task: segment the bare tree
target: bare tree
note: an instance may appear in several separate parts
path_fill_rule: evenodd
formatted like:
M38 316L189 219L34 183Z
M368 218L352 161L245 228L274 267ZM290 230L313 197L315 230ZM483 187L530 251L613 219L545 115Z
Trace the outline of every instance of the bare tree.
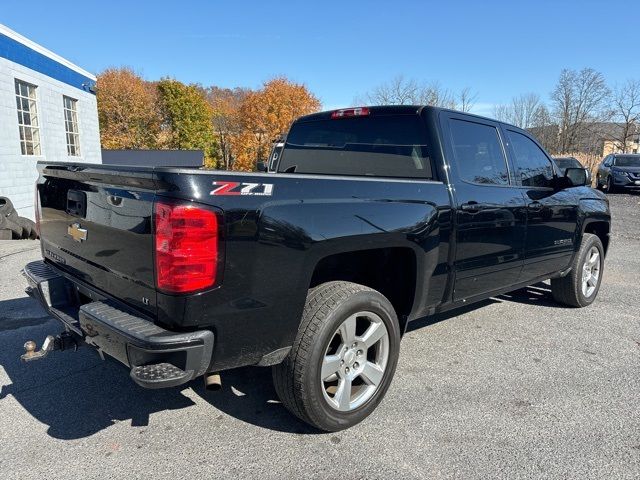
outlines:
M425 105L448 108L456 108L456 102L453 94L448 90L444 88L437 82L432 82L422 87L418 96L418 104Z
M511 123L512 116L510 108L512 106L509 104L497 104L493 106L492 117L497 120L504 122Z
M362 103L386 105L396 105L411 104L415 103L418 95L419 85L414 79L406 79L401 75L392 78L392 80L379 85L362 97L357 99L355 103Z
M633 80L629 79L623 84L615 87L612 98L612 119L620 124L620 128L616 132L613 139L617 146L623 153L627 153L628 143L632 136L640 132L640 80Z
M546 105L542 103L536 108L531 121L531 125L527 127L536 137L548 152L558 152L558 126L554 123L550 113Z
M507 122L524 129L533 127L539 110L542 105L539 95L534 93L529 93L513 97L509 104L495 106L493 113L495 118L502 121Z
M473 92L470 87L464 87L460 92L458 96L458 102L454 108L459 110L463 112L469 112L474 106L478 96L477 92Z
M606 119L605 105L608 99L610 92L601 73L590 68L586 68L579 71L563 69L557 84L551 95L554 116L559 126L558 148L563 152L579 151L579 140L584 133L587 123L599 121Z
M414 79L408 79L400 75L389 81L379 85L369 92L355 99L355 103L362 104L389 105L428 105L451 108L455 108L456 102L454 95L448 90L444 88L437 82L433 82L425 84L421 83ZM468 90L464 97L467 106L475 99Z

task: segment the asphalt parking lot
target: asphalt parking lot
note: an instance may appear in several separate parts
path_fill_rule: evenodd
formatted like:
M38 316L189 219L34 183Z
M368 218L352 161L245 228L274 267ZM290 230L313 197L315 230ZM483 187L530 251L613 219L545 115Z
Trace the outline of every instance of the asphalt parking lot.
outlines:
M39 244L32 241L0 242L0 470L4 479L55 478L205 478L423 478L639 478L640 474L640 318L637 310L640 276L640 195L612 195L613 233L602 288L595 304L584 310L562 308L554 304L544 283L491 300L464 311L417 322L403 341L399 367L386 399L372 416L356 428L333 434L316 433L288 414L276 400L268 369L246 368L223 373L223 391L206 393L200 380L181 388L156 391L143 390L130 382L127 371L114 362L102 361L93 351L55 352L46 360L25 365L18 360L25 340L34 339L40 344L47 334L59 332L57 324L25 293L20 271L26 262L40 257Z

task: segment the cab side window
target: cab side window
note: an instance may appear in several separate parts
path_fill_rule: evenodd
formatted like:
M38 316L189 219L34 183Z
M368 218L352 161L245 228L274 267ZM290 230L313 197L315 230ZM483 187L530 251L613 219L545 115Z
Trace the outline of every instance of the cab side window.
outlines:
M509 174L502 146L496 128L490 125L455 119L450 119L450 126L453 148L460 177L465 181L479 184L502 185L509 185Z
M554 172L552 164L546 155L534 141L522 134L508 129L507 133L514 155L516 174L521 180L523 186L534 187L544 187L549 188L553 187Z

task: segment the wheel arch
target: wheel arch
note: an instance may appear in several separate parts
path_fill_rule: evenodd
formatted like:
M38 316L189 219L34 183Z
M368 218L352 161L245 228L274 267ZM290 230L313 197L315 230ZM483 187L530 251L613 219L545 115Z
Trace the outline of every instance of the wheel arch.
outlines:
M378 291L387 298L395 309L399 321L400 331L404 332L408 317L413 309L416 297L417 276L418 266L415 252L410 247L386 247L345 252L333 254L323 257L316 263L312 273L309 288L331 281L347 281L363 285Z
M605 220L596 219L586 220L583 230L583 233L593 234L597 236L602 243L605 255L607 254L608 249L610 241L610 222Z

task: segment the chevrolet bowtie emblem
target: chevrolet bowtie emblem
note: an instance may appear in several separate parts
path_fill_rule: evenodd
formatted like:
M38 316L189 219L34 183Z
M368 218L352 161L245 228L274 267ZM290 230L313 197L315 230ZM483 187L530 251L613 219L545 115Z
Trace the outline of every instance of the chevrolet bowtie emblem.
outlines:
M87 230L81 227L79 223L74 223L68 227L67 231L68 235L72 237L74 241L79 242L85 241L87 238Z

